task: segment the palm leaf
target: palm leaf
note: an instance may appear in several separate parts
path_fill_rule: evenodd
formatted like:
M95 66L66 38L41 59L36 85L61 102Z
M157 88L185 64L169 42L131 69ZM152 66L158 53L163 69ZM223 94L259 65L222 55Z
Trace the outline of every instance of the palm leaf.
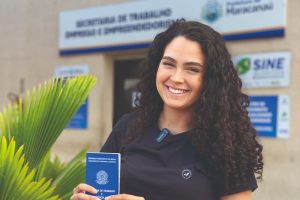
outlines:
M70 163L66 164L61 163L57 157L52 162L50 159L50 149L69 121L84 101L95 83L95 77L91 76L82 76L68 79L65 84L59 79L51 80L33 89L32 92L27 91L26 96L19 100L19 104L9 105L0 113L0 134L13 141L12 147L6 149L6 139L1 143L0 172L0 199L46 199L50 200L59 199L58 195L51 194L58 194L64 199L69 199L73 187L84 180L84 173L85 167L82 161L84 157L84 151L80 152ZM9 158L13 162L7 162L7 158L2 155L10 155ZM13 157L14 149L19 149ZM39 191L33 192L37 187ZM16 169L12 168L17 165ZM12 170L8 172L11 167Z
M52 160L51 159L51 151L49 151L40 163L36 168L37 170L35 178L35 180L39 180L44 177L52 180L56 179L59 174L61 173L65 166L65 164L61 162L57 156Z
M39 200L48 199L54 200L59 199L59 195L53 195L55 187L51 186L51 182L44 179L38 181L34 181L35 170L29 170L29 164L25 161L23 151L23 145L16 150L16 142L13 137L8 144L6 137L2 136L0 143L0 199L6 200L25 199L30 199Z
M4 108L2 113L0 113L0 124L2 132L8 139L15 137L18 147L24 144L24 152L29 162L30 168L32 168L38 165L49 150L68 123L72 117L83 103L96 81L94 76L77 76L79 77L69 78L64 85L60 79L56 79L45 82L43 86L40 85L31 92L28 91L24 100L20 99L19 104L17 105L10 105L6 108Z
M79 183L85 181L85 165L83 161L85 157L86 149L84 149L76 155L71 161L66 164L61 162L56 156L53 161L50 158L50 151L37 168L36 178L34 179L39 180L43 177L45 177L53 180L52 185L56 187L54 193L59 195L63 199L70 199L71 194L74 187Z
M55 193L59 195L63 199L70 199L70 197L74 187L85 180L85 165L83 162L86 153L86 149L84 149L78 154L67 164L53 181L53 186L55 186Z

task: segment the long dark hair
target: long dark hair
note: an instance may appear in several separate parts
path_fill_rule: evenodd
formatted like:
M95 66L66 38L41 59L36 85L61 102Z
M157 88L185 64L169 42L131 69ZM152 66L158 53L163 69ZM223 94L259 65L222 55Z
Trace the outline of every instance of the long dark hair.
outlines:
M249 97L241 91L242 83L232 63L231 56L226 47L222 36L217 32L208 26L198 22L180 20L175 22L165 31L156 36L142 64L145 69L138 87L141 94L136 111L139 116L128 132L128 140L124 142L124 146L142 134L145 129L158 122L158 118L163 108L163 102L158 93L155 82L158 67L166 47L175 37L182 36L192 41L199 43L205 55L205 68L203 86L194 112L195 116L193 123L193 128L189 135L190 139L192 143L203 157L215 180L221 181L221 187L227 190L233 189L241 184L246 184L248 180L249 174L256 173L258 179L262 178L263 165L262 146L256 141L256 132L251 125L246 108L249 104Z

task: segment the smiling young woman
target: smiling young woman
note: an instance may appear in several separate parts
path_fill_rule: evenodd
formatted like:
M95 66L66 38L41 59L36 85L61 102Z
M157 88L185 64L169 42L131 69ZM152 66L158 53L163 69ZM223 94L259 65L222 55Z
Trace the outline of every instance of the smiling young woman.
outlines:
M251 124L246 109L249 104L248 96L241 92L241 82L233 66L230 55L220 34L209 27L198 22L188 22L181 20L171 25L168 29L156 36L142 65L145 69L139 88L141 95L135 112L122 117L116 125L101 151L122 153L121 168L121 195L110 196L109 200L164 200L168 199L177 200L187 199L192 200L250 200L252 191L257 188L256 178L261 179L263 169L262 146L256 141L256 133ZM85 191L95 193L91 187L81 183L74 190L72 200L84 198L89 199L95 198L84 193Z
M165 51L158 68L156 78L156 85L158 92L164 103L164 109L172 109L185 111L190 112L191 108L199 98L200 91L202 86L203 78L205 57L198 43L187 39L184 37L179 36L167 45Z

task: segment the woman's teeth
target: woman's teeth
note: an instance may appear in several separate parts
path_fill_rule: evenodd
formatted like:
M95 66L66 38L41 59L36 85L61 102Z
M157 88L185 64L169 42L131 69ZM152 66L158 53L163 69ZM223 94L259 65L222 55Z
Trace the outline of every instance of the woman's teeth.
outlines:
M170 87L168 87L168 90L173 93L178 94L182 94L186 92L187 92L187 90L177 89Z

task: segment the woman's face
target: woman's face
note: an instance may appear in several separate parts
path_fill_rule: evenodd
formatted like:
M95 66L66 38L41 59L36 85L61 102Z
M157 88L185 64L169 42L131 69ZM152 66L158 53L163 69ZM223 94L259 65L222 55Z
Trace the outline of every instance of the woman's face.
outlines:
M178 36L171 41L166 47L164 54L160 62L157 73L156 78L156 86L159 93L164 103L164 106L174 109L182 110L186 110L192 108L195 103L198 99L202 86L204 74L204 69L205 57L199 44L196 42L189 40L182 36Z

